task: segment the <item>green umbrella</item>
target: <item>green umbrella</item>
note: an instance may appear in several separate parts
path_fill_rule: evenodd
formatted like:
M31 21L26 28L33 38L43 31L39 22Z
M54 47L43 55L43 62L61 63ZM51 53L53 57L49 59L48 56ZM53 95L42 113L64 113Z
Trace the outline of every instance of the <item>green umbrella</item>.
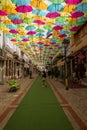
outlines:
M44 28L47 30L52 30L54 28L50 25L44 25Z
M57 18L56 19L56 23L57 21L60 22L66 22L68 19L69 18L65 16L61 16Z
M34 19L32 18L24 18L23 21L25 23L30 24L34 22Z
M44 32L44 30L39 28L35 31L37 32L41 32L39 33Z
M53 3L58 4L64 2L64 0L48 0L51 1Z

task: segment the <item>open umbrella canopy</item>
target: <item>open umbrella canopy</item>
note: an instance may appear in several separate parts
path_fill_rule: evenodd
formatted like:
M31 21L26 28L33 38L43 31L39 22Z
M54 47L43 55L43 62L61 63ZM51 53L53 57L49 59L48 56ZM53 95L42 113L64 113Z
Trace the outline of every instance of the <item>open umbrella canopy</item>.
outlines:
M34 61L32 62L39 64L39 63L44 64L48 63L49 62L49 58L51 55L52 59L57 53L62 53L62 42L65 38L70 40L72 35L76 33L87 20L87 0L1 0L0 5L0 31L1 29L11 41L12 43L16 45L28 56Z

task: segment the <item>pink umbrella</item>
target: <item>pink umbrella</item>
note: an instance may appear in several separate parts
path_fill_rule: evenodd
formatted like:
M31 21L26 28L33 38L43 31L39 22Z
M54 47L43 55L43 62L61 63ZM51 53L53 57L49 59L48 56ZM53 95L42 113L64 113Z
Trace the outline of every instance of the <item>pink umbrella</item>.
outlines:
M7 16L7 14L2 10L0 10L0 16Z
M82 12L73 12L71 15L72 18L77 18L83 16L85 14Z
M15 34L19 33L18 32L17 30L12 29L8 32Z
M29 41L29 39L25 38L21 40L25 42Z
M45 44L42 42L37 42L37 44L41 44L39 45Z
M36 23L40 25L44 25L46 23L40 20L35 20L34 23Z
M43 45L47 47L49 46L51 46L47 44Z
M77 30L81 27L79 26L75 26L70 29L72 31L79 31Z
M69 4L78 4L83 0L66 0L66 3Z
M37 33L34 31L30 31L26 34L31 35L33 35Z
M55 31L56 30L60 30L64 28L61 26L54 26Z
M50 44L55 44L55 42L50 42Z
M51 45L48 44L43 45L47 47Z
M12 42L16 42L16 39L11 39Z
M19 12L23 13L30 12L33 10L31 6L27 5L21 5L23 6L18 6L16 7L16 11Z
M60 14L56 12L49 12L51 13L47 13L46 17L51 18L55 18L59 16L60 16Z
M51 33L47 35L47 39L48 38L53 35L52 34L52 33Z
M21 24L22 22L22 20L20 19L13 19L15 20L10 20L15 24Z
M62 38L66 37L68 35L64 34L60 34L59 37Z

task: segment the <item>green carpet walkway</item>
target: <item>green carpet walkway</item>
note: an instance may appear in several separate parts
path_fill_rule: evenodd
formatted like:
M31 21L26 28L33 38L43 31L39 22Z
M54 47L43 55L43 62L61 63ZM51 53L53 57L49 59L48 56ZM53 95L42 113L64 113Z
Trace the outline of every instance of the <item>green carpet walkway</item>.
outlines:
M25 96L21 102L19 106L14 113L3 130L74 130L74 129L68 120L62 108L56 98L54 94L49 85L48 83L47 86L48 87L42 87L42 84L41 79L39 76L34 82L30 89Z

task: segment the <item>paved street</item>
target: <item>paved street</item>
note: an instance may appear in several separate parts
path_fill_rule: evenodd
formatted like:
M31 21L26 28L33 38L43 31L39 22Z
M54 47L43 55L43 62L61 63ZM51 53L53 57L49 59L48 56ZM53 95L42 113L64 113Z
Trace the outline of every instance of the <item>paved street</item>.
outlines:
M71 121L74 128L74 130L87 130L87 88L71 88L67 91L66 89L65 91L65 86L61 83L58 81L53 80L55 79L48 79L49 84L50 82L51 87L60 103L69 119ZM2 86L1 84L0 86L0 130L3 130L3 126L5 125L7 121L10 117L11 115L17 107L21 100L29 89L34 80L35 80L36 76L35 74L33 79L29 79L29 77L27 77L19 80L17 81L21 83L21 88L16 92L10 93L8 92L9 86L6 84Z

